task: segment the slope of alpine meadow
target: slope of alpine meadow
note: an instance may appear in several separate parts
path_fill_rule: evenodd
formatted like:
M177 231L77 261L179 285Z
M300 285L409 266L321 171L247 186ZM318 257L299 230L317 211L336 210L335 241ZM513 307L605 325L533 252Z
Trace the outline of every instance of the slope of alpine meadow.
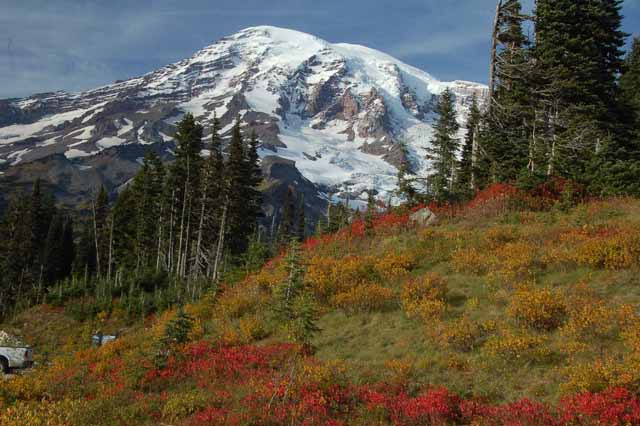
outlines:
M262 266L224 272L220 285L203 290L192 302L145 311L139 296L109 287L87 290L81 280L70 281L51 291L46 302L16 314L0 326L36 347L36 368L0 382L0 425L592 425L640 425L640 399L636 396L640 383L640 200L628 198L582 199L561 184L526 193L498 183L479 193L474 200L456 209L431 206L439 218L436 223L420 221L425 207L378 209L336 231L295 243ZM119 338L98 348L91 346L91 336L98 331ZM139 277L138 285L148 285L161 277Z

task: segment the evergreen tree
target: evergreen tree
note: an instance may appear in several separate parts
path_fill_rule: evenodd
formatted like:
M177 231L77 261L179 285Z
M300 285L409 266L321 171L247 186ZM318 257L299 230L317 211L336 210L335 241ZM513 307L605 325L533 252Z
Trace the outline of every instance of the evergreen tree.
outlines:
M451 200L457 160L456 157L459 146L459 142L456 136L459 128L456 118L453 95L447 88L440 97L436 110L439 117L438 121L435 126L435 136L431 147L427 149L427 158L431 161L433 173L429 178L429 191L431 196L439 202Z
M279 226L277 239L280 245L287 246L294 236L295 230L295 195L292 187L288 187L282 205L282 214Z
M132 213L138 211L138 220L140 220L140 211L148 206L141 205L145 200L143 195L140 199L136 190L131 186L125 188L119 195L114 205L108 220L109 235L109 239L107 255L107 262L111 261L111 266L113 270L124 269L132 271L138 269L141 265L141 260L139 260L141 243L138 239L140 233L140 229L145 228L132 219Z
M31 197L30 220L32 228L31 235L31 243L32 247L31 252L28 258L30 263L34 269L34 273L39 274L43 260L45 245L50 224L53 218L56 213L55 202L51 194L45 192L42 188L42 182L40 178L37 178L34 184Z
M195 119L192 114L187 113L177 125L176 139L178 145L176 149L175 161L170 168L167 187L165 191L170 219L169 266L173 272L180 276L185 276L190 269L190 262L194 261L192 257L195 234L194 230L199 222L199 207L202 171L203 128Z
M85 222L82 226L79 240L73 265L74 272L79 275L86 277L93 275L97 272L97 267L96 262L97 258L95 241L93 229L93 221L92 219Z
M365 233L369 236L373 235L374 231L374 219L376 212L376 206L374 194L372 189L367 190L367 209L365 215Z
M108 217L109 213L108 198L105 187L102 186L93 205L93 224L92 234L95 250L95 258L96 271L99 277L107 273L109 258L109 234Z
M134 251L128 254L138 270L156 264L160 224L158 221L162 220L162 199L164 180L164 168L156 152L149 150L145 155L141 169L135 177L131 186L131 197L129 197L128 213L135 212L134 225L135 233L133 237ZM122 210L126 212L126 207Z
M305 209L304 192L300 196L300 200L298 208L298 214L296 228L296 237L299 242L304 242L306 235L306 224Z
M44 281L48 284L52 284L65 277L65 268L66 270L64 248L65 240L65 222L62 215L58 213L53 218L49 227L45 245L43 267L44 265Z
M247 173L248 177L247 188L247 195L246 193L248 210L247 215L250 221L252 218L254 221L253 225L256 226L258 218L262 217L262 194L259 189L263 179L258 150L259 142L255 130L252 130L249 141L249 146L247 152Z
M466 134L459 165L459 169L457 175L457 185L456 192L464 198L468 198L477 190L476 169L477 165L479 129L481 118L481 114L476 96L474 93L472 100L466 126Z
M229 158L226 165L228 207L227 211L228 219L227 235L225 241L231 255L237 258L246 251L249 244L249 239L257 226L259 196L256 192L257 174L254 174L257 163L257 139L254 140L254 145L245 149L243 138L240 129L240 116L238 118L231 134L231 141L229 145Z
M61 271L62 277L69 277L72 272L76 254L75 238L74 233L74 222L71 217L67 217L64 223L62 246L62 267Z
M0 303L0 317L4 317L15 302L21 300L29 285L33 280L30 262L32 254L32 214L32 204L28 196L18 193L11 197L8 206L0 224L0 253L4 253L0 260Z
M418 201L418 192L414 186L415 178L411 178L411 164L409 163L406 144L403 142L400 143L400 148L402 152L402 159L400 165L398 168L398 185L397 193L398 197L406 202L410 206L414 206Z
M531 59L529 42L523 33L523 17L519 0L507 0L499 10L496 38L497 48L491 94L483 122L483 131L479 133L477 124L473 135L476 148L474 166L467 166L469 159L463 158L465 164L462 170L465 180L469 180L473 177L475 187L498 181L514 182L521 175L525 174L528 166L530 171L535 170L537 164L529 154L529 150L533 147L530 140L535 113L533 83L533 64ZM464 147L469 151L466 156L474 156L473 147Z
M640 37L636 37L633 41L631 49L627 55L624 64L623 73L620 79L621 101L625 107L630 107L634 113L633 122L637 130L640 120Z
M605 144L616 144L610 137L614 131L613 126L618 120L616 104L616 79L622 68L622 49L625 35L621 30L621 0L594 1L590 0L538 0L536 12L536 41L535 52L536 66L543 77L542 89L550 146L548 152L548 174L564 176L584 182L588 181L588 165L600 152Z
M220 121L214 113L214 119L212 125L212 130L211 143L209 149L210 153L209 157L205 161L203 173L202 208L203 219L202 217L201 266L211 270L219 236L223 209L226 199L227 189L225 185L225 167L222 149L222 142L219 134L220 130Z
M312 350L312 340L315 334L320 330L317 324L317 311L313 293L306 285L304 281L305 270L301 262L300 244L294 240L290 245L286 260L288 276L286 280L274 288L275 301L274 310L277 318L289 336L291 340L302 345L304 351L308 353Z

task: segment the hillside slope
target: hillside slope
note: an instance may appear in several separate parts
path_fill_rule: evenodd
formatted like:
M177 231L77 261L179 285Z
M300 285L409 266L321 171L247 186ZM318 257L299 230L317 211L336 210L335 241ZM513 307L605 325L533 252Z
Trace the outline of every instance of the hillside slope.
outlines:
M126 312L116 309L75 320L80 304L91 306L92 300L77 299L63 307L41 306L33 308L6 325L36 346L42 364L33 372L4 383L0 389L0 424L13 425L19 417L33 419L33 424L85 424L284 425L386 425L457 424L514 425L639 424L640 420L640 285L640 201L627 199L592 201L564 211L561 204L545 211L511 210L509 201L502 197L471 205L468 209L430 228L412 224L407 213L397 212L376 216L371 227L360 221L337 234L311 239L303 245L300 260L305 269L304 282L315 305L318 331L313 335L314 354L310 356L295 342L297 325L285 323L278 314L282 282L287 282L293 257L289 255L272 260L260 270L229 283L184 310L194 319L187 344L171 346L161 359L163 337L175 332L181 314L174 310L142 319L125 320ZM88 335L99 328L107 333L125 330L121 339L100 349L88 348ZM518 200L537 206L535 200Z

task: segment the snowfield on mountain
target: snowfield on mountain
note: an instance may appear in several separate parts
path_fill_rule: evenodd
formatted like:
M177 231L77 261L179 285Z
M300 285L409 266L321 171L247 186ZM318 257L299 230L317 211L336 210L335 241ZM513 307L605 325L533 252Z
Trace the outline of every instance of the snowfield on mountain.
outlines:
M18 176L32 162L56 161L57 169L46 163L62 186L66 175L86 175L112 188L121 185L131 178L145 149L152 147L171 159L174 124L188 111L205 126L205 139L215 113L222 120L224 136L229 136L234 119L239 115L245 130L255 129L262 143L261 156L275 155L295 162L296 168L323 192L353 198L366 197L365 191L373 187L383 199L396 187L397 167L407 156L415 172L425 173L430 168L423 149L430 143L435 114L433 110L437 96L448 87L455 95L459 122L464 123L472 95L484 96L486 88L482 85L465 81L443 82L386 54L362 46L329 43L310 35L290 30L264 26L246 29L223 39L184 60L139 77L76 94L61 92L36 95L22 99L0 100L0 173ZM119 172L105 172L101 166L104 160ZM80 191L73 188L62 188L67 192Z

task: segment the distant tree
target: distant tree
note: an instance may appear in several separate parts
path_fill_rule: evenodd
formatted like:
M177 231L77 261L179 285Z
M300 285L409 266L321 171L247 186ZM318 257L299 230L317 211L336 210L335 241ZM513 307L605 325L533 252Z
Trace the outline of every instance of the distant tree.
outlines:
M274 289L275 302L274 309L277 318L287 333L290 339L297 343L301 344L305 352L311 352L313 347L312 340L320 329L317 325L318 315L313 293L306 285L304 279L305 271L301 261L301 256L299 243L293 240L289 248L286 261L288 277Z
M305 201L304 192L300 196L300 201L298 207L298 211L296 229L296 237L299 242L304 242L306 235L306 228L305 205Z
M44 279L47 284L52 284L64 278L64 273L66 269L64 247L65 241L65 220L61 213L57 213L53 218L49 227L45 245L43 267L44 265Z
M374 219L376 212L376 206L375 197L371 188L367 192L367 209L365 215L365 230L366 234L370 236L373 235L374 229Z
M282 213L278 231L278 243L283 246L287 246L293 237L296 229L295 212L295 195L292 187L288 187L282 205Z
M456 177L456 191L462 198L469 198L477 188L476 172L475 168L477 167L479 128L482 118L478 103L477 97L474 93L472 100L466 126L466 134L461 156Z
M431 161L433 173L428 177L430 195L437 201L442 202L451 200L453 193L453 186L455 175L457 159L456 155L459 148L459 142L457 138L457 134L459 127L454 106L453 94L447 88L441 95L436 108L436 112L439 117L434 129L435 135L430 148L427 149L427 159Z

